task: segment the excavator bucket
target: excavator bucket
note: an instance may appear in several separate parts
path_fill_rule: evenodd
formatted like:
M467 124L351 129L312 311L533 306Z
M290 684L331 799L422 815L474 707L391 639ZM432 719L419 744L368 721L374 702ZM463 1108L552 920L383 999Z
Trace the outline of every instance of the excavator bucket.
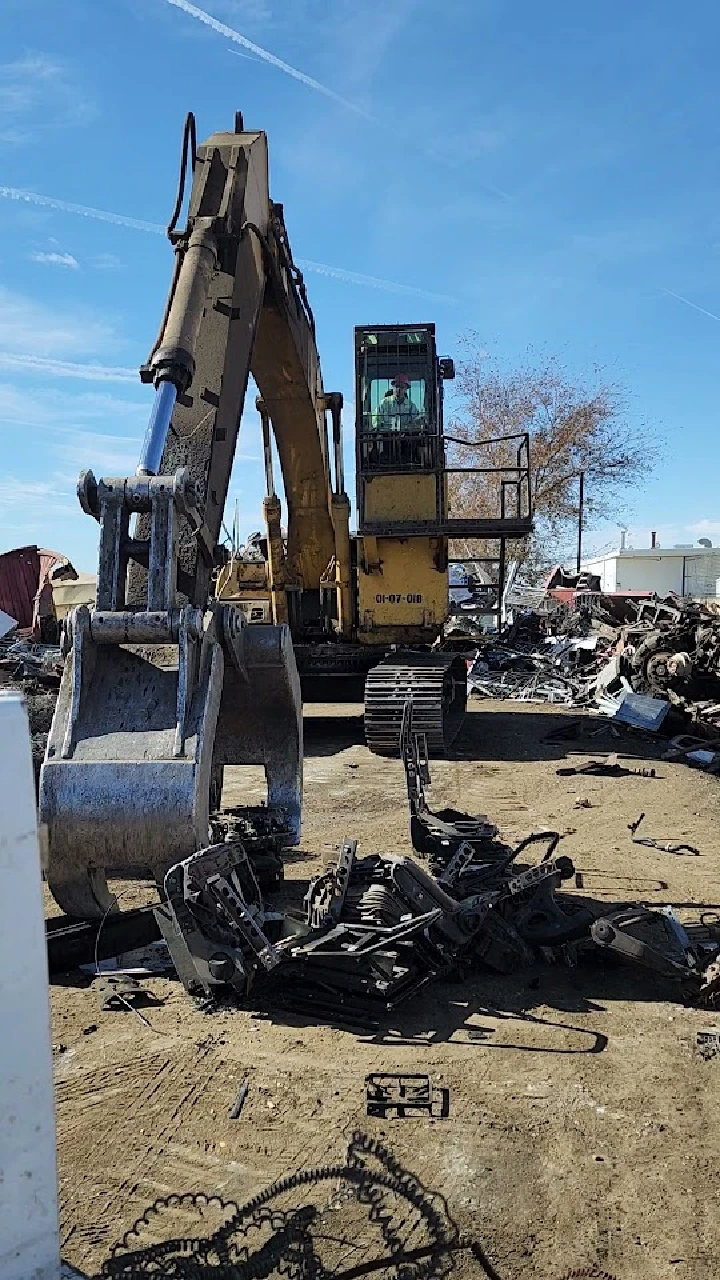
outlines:
M299 684L288 628L269 626L247 627L222 608L207 616L195 640L195 660L186 661L187 634L177 644L117 645L94 640L103 623L82 606L74 615L72 638L40 780L40 821L46 844L46 874L53 896L67 914L81 918L100 917L114 905L106 878L153 878L160 887L168 868L210 842L209 817L216 805L223 764L262 764L266 769L268 809L282 817L292 843L299 839L302 786L302 720ZM234 637L218 624L232 618Z
M160 885L169 867L210 843L210 812L219 802L224 764L264 764L268 786L268 807L276 810L292 844L299 840L302 785L302 719L299 680L287 626L247 627L239 610L217 601L209 610L177 602L177 528L180 515L192 513L196 487L187 470L180 469L174 476L112 478L96 482L89 472L80 478L81 503L97 515L101 528L96 608L76 607L65 624L66 663L40 778L40 822L46 845L46 874L53 896L68 914L82 918L102 917L114 904L106 877L153 877ZM148 563L143 599L132 609L123 606L129 546ZM128 534L131 513L148 516L150 535L145 544Z

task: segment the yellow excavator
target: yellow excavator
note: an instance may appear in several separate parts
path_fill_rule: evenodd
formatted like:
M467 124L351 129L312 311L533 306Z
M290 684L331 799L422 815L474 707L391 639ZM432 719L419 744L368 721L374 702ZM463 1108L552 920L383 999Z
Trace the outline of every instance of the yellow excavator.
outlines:
M355 331L357 532L352 535L342 459L341 395L324 391L313 317L302 276L294 264L281 205L270 201L266 134L246 130L239 112L233 128L196 145L194 117L185 122L178 196L168 230L176 261L160 330L140 377L156 391L135 475L99 478L85 470L77 483L81 508L100 524L96 604L74 607L63 626L64 673L40 779L40 817L50 889L72 917L102 916L112 906L106 875L152 874L160 884L167 868L205 846L220 799L224 765L264 764L268 795L263 820L281 822L287 845L299 840L302 793L302 710L299 675L366 674L367 741L374 751L397 753L406 696L412 691L415 729L426 731L430 750L442 750L459 726L465 703L465 661L435 649L448 609L449 544L452 537L519 537L531 529L527 437L513 439L503 467L473 467L497 478L498 510L477 519L450 512L442 409L444 381L454 374L451 361L437 359L433 325L369 326ZM228 561L220 545L225 504L249 374L259 387L266 463L266 555L260 566ZM272 473L271 430L277 445L286 501L286 537ZM186 227L178 230L188 168L192 177ZM261 600L268 602L260 622L250 619Z
M415 730L424 732L430 754L441 754L457 734L466 708L466 666L461 656L437 649L449 611L449 568L451 539L483 538L500 540L498 600L502 593L505 539L525 537L531 528L527 436L506 440L515 454L509 467L448 467L443 416L444 383L455 376L453 361L437 356L434 324L355 327L357 533L350 533L350 502L345 491L340 395L323 395L319 403L330 411L332 448L324 424L318 442L313 421L294 412L291 425L287 387L271 400L259 396L267 493L263 508L267 536L255 540L252 555L233 555L218 575L217 596L242 608L246 618L290 625L301 682L331 699L339 678L364 677L365 734L368 747L378 754L398 755L404 700L412 693ZM495 481L497 514L455 516L450 512L448 478L454 471L465 475L478 470ZM287 538L283 537L281 504L275 486L271 431L276 441L287 505ZM307 495L320 491L323 500L309 504Z

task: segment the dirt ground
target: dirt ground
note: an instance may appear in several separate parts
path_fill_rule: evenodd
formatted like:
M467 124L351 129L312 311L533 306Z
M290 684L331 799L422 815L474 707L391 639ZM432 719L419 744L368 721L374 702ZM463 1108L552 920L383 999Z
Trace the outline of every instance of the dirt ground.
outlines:
M194 1010L178 982L157 978L148 984L163 1002L145 1011L150 1027L129 1012L99 1012L94 995L75 974L52 986L63 1256L87 1273L98 1267L112 1246L155 1198L193 1189L243 1202L278 1176L341 1158L355 1129L383 1139L398 1162L446 1198L460 1228L480 1240L503 1280L552 1280L593 1264L619 1280L703 1280L720 1274L720 1059L704 1061L695 1052L695 1031L715 1024L714 1015L681 1006L669 985L626 968L595 964L572 969L541 966L510 977L483 976L426 989L390 1016L381 1035L365 1036L288 1017L229 1010L207 1016ZM614 751L650 759L655 747L628 736L616 741L605 721L583 719L584 737L552 745L544 737L572 713L539 706L474 702L451 760L433 762L430 801L489 815L509 842L545 826L565 833L560 848L584 875L584 892L605 900L676 905L681 919L696 920L703 909L720 910L719 781L680 765L658 763L658 778L557 777L556 768ZM306 707L305 817L301 848L288 855L287 892L299 903L309 878L347 835L359 839L358 853L409 852L402 764L371 756L364 747L360 705ZM364 1076L378 1070L424 1070L451 1092L448 1118L379 1120L364 1115ZM675 856L632 844L626 827L643 810L647 834L696 844L702 856ZM227 780L228 803L259 790L257 771L236 770ZM241 1118L229 1120L228 1110L244 1077L251 1085ZM458 1259L456 1276L480 1274Z

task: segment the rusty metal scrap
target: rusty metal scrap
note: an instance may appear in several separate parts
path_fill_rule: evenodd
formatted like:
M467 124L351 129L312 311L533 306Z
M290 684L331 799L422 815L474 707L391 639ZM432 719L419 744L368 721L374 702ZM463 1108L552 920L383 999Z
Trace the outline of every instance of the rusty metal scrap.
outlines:
M707 736L720 737L720 616L703 603L671 597L626 603L623 622L602 606L602 598L592 601L579 597L572 607L558 608L551 616L534 616L535 626L514 624L495 638L481 637L468 673L468 690L474 696L597 708L612 716L619 710L624 694L645 695L666 702L688 727ZM720 770L720 754L709 759L687 760L713 772Z

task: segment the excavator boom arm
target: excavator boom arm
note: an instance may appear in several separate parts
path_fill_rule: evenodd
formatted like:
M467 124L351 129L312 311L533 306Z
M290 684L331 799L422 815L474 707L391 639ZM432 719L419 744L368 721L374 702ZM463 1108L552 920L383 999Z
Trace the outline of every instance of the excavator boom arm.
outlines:
M59 904L74 917L100 917L113 906L105 875L153 875L160 885L169 867L209 843L211 810L218 805L224 764L262 764L268 781L267 811L291 844L299 840L302 788L302 717L299 680L287 625L246 626L237 607L209 597L249 373L253 372L273 419L291 512L287 566L300 588L318 583L335 550L325 413L340 397L324 397L312 318L291 259L281 208L269 202L266 136L242 129L214 135L195 151L192 118L187 119L183 172L192 140L193 174L186 229L173 229L182 200L182 183L170 229L177 259L160 333L141 376L155 386L155 398L136 476L99 479L85 471L77 487L82 507L101 525L96 608L81 606L70 614L64 636L66 662L40 780L40 818L46 842L47 879Z
M157 426L153 445L143 449L143 457L156 456L163 445L158 468L164 475L186 466L195 483L204 529L204 545L214 547L219 537L249 375L252 371L273 424L288 503L288 573L300 588L317 584L335 549L330 500L330 472L325 433L326 406L312 316L299 275L294 269L281 207L269 201L266 135L245 131L214 134L197 149L186 231L176 238L177 267L160 335L143 374L155 383L158 400L169 382L176 392L171 417L152 417ZM201 607L209 595L210 567L194 528L185 524L180 533L180 571L183 594Z

